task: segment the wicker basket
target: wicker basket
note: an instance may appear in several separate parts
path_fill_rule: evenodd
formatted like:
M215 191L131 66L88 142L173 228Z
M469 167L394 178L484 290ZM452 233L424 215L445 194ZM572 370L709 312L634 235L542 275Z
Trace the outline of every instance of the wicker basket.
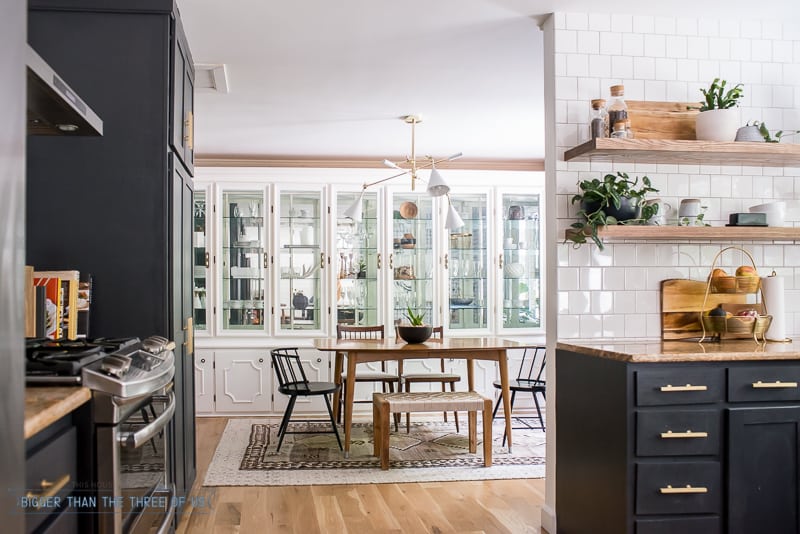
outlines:
M728 317L720 316L712 316L704 315L702 318L703 327L706 332L719 335L726 334L751 335L757 340L763 340L764 336L772 321L772 315L764 315L756 317L746 316L732 316Z
M760 288L760 277L756 276L718 276L710 278L711 287L714 292L721 293L756 293Z

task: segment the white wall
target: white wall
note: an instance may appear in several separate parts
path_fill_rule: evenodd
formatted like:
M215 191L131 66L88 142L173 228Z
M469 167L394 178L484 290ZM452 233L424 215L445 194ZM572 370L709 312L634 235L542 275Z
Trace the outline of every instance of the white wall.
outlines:
M700 87L707 87L715 77L745 84L741 120L762 120L773 130L800 129L800 21L773 22L576 13L554 14L557 223L559 240L563 240L564 231L576 218L577 206L569 204L580 180L619 171L650 177L660 197L675 207L681 198L699 197L708 208L704 219L714 225L724 225L730 212L747 211L747 207L774 199L800 199L800 168L699 165L636 164L601 162L563 162L563 151L586 139L590 98L610 98L608 89L612 84L624 83L626 99L657 101L700 101ZM602 337L635 338L660 336L659 281L669 278L690 278L704 280L714 257L727 243L635 243L608 244L602 252L595 246L557 246L558 278L557 295L559 339L585 339ZM759 271L764 275L774 270L786 278L789 334L800 332L800 246L760 241L743 245L753 253ZM739 254L724 254L725 266L736 266L746 262ZM782 142L800 142L799 134ZM798 224L796 211L787 224Z

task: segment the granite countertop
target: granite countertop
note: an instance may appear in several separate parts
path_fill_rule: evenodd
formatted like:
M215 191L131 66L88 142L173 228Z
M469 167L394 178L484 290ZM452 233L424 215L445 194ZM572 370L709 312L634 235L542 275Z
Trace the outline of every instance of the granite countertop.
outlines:
M557 342L557 349L566 350L598 357L634 363L661 363L719 361L800 360L800 340L784 343L758 343L752 340L735 340L702 343L691 341L663 341L659 340L636 342L624 340L600 339L595 342L583 343Z
M84 387L73 386L69 387L26 387L25 392L24 429L24 437L27 439L44 429L59 419L70 413L91 399L91 389Z

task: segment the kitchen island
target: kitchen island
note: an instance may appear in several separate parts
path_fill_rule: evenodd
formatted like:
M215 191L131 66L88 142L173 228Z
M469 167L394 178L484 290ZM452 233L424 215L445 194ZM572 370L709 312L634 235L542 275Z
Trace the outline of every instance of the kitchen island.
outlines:
M681 341L632 343L609 340L588 344L558 343L556 358L556 493L558 533L695 533L800 532L800 343L757 343L751 340L716 343L701 343Z

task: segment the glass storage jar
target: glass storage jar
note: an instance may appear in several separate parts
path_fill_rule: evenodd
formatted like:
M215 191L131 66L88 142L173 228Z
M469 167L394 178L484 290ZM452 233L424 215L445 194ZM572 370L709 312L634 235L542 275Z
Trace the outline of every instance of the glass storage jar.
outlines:
M591 102L590 123L590 135L591 139L609 137L609 129L608 114L605 107L606 101L603 99L593 99Z
M622 122L625 127L625 121L628 120L628 109L624 99L624 85L615 85L610 87L611 101L608 107L608 123L616 128L617 122Z

